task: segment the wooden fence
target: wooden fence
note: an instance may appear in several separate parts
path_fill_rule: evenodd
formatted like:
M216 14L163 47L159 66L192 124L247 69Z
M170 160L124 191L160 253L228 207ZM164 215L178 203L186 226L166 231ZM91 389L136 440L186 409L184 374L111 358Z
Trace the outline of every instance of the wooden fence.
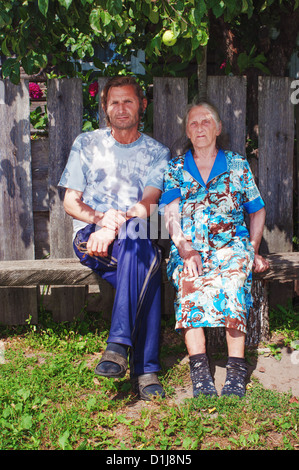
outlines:
M0 235L0 260L25 260L44 257L49 253L51 258L74 258L72 247L72 227L71 218L65 214L62 203L64 191L57 186L68 157L73 140L81 132L83 107L82 84L79 79L53 79L47 83L47 105L49 120L49 134L47 139L31 140L29 116L30 105L28 81L24 80L17 86L7 81L0 81ZM254 170L262 196L266 203L267 217L262 249L263 253L287 252L292 251L293 224L293 190L297 184L294 180L294 107L291 102L291 83L289 78L260 77L259 86L259 151ZM182 123L188 99L188 78L155 78L153 88L154 119L153 136L170 147L173 154L181 151L183 139ZM246 77L218 77L212 76L207 78L207 96L218 106L223 122L227 147L244 155L246 142L246 107L251 105L246 102ZM41 293L38 288L0 287L0 321L7 323L22 323L30 314L35 321ZM63 315L67 309L76 314L86 301L86 287L55 287L51 289L53 315L57 320L66 319ZM99 108L99 127L104 125L102 112ZM99 90L103 88L106 78L99 79ZM171 308L164 304L165 311Z

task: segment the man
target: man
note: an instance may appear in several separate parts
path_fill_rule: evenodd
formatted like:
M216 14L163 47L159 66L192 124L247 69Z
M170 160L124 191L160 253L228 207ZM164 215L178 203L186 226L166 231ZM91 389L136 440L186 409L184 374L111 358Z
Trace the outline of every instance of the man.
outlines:
M108 127L79 135L73 144L67 164L60 181L59 185L66 188L64 207L66 212L74 218L74 249L81 262L88 266L116 288L107 348L95 370L98 375L117 378L125 375L128 365L128 356L130 352L130 370L131 376L141 399L148 399L152 396L165 396L164 392L156 374L160 370L159 359L159 344L161 305L160 299L161 279L160 267L161 255L159 248L148 237L148 224L146 220L157 207L163 185L163 174L170 156L169 149L152 138L139 131L139 124L147 105L147 101L143 94L142 90L133 77L114 77L108 81L102 92L102 106L105 113Z

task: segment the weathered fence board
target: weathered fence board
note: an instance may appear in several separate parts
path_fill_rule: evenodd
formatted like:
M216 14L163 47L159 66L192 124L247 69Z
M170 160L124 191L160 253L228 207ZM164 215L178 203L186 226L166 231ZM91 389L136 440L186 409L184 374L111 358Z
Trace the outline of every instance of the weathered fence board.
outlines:
M49 204L50 258L70 258L75 257L72 244L72 218L64 212L63 201L65 192L63 188L58 187L59 180L66 164L72 145L75 139L82 131L83 100L82 83L80 79L57 79L48 81L48 107L49 129ZM84 306L85 302L85 287L70 287L66 285L52 288L52 295L55 299L52 318L65 320L78 315Z
M28 82L23 81L17 86L5 79L1 84L3 104L0 104L0 179L1 183L0 188L0 260L23 259L29 259L34 258L34 230L32 200L32 176L31 167L29 110L29 89ZM30 288L23 290L19 289L1 289L0 312L4 312L6 323L18 323L28 316L28 306L33 307L33 298L36 298L35 289ZM32 312L32 316L35 317L36 305Z
M0 105L0 156L1 160L0 175L0 222L1 226L0 235L0 259L27 259L34 258L34 239L32 197L32 184L29 116L29 93L28 82L23 81L18 85L14 85L6 79L3 86L5 104Z
M153 101L154 105L153 120L153 137L170 148L173 156L174 155L182 152L182 147L186 141L183 125L184 116L188 102L188 78L183 78L155 77L153 85Z
M82 82L78 79L57 79L48 81L48 106L49 128L49 186L50 230L50 255L52 258L65 257L74 257L72 245L72 218L65 213L62 203L65 191L57 186L67 161L72 144L75 139L81 131L82 127L83 100L82 91Z
M102 91L108 80L108 77L100 77L98 78L99 90L99 105L98 109L99 117L99 128L101 128L106 127L105 114L102 108L101 103L101 99L100 99Z
M246 141L246 77L235 77L209 76L207 82L207 97L218 109L223 124L223 128L221 138L221 143L223 148L238 152L242 155L246 155L245 143Z
M291 86L291 79L278 77L259 77L258 107L259 123L259 131L258 135L259 143L258 178L259 188L266 205L266 221L261 249L264 253L274 253L280 251L287 252L292 251L293 225L293 191L294 187L293 180L294 150L294 108L290 98ZM270 285L269 296L270 305L286 304L293 291L293 282L281 287L275 282Z
M8 288L4 287L0 287L0 322L7 325L14 325L23 324L30 319L33 324L38 324L38 313L37 298L38 292L36 286L29 286L13 287Z
M266 223L264 234L266 252L292 251L293 223L293 187L294 141L294 108L290 99L290 79L286 79L274 77L260 77L258 102L259 118L259 187L267 208Z

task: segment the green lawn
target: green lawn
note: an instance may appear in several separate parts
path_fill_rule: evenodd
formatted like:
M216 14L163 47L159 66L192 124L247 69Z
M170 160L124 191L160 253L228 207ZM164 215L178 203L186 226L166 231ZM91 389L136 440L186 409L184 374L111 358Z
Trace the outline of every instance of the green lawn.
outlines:
M0 450L57 450L61 449L92 450L157 450L240 449L251 450L298 449L299 402L290 395L264 389L257 381L253 381L244 399L205 397L177 402L176 389L183 386L189 378L188 365L178 362L185 356L185 348L181 338L173 330L173 325L163 325L161 355L163 367L160 378L167 392L167 399L140 403L132 393L128 373L126 377L118 381L94 376L94 368L105 346L109 326L101 316L86 315L86 319L69 324L55 324L47 314L43 313L40 324L21 327L0 327L1 350L0 355ZM286 310L279 309L271 315L272 330L284 336L286 345L299 338L299 314L292 309ZM169 367L169 356L176 358Z

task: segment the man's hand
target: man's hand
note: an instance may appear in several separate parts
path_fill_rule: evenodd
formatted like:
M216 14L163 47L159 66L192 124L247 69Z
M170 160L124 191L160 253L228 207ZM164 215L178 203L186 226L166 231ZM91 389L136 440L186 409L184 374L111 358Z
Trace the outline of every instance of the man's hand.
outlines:
M90 255L106 257L108 256L108 249L111 243L115 240L116 236L116 232L113 230L106 228L108 227L103 227L102 229L98 230L91 234L87 243L86 247L89 254Z
M100 226L111 230L117 233L122 224L126 221L125 214L124 212L111 208L100 216L99 215L99 220L96 224ZM96 210L96 214L97 216L97 212ZM101 214L103 213L98 213Z
M267 260L260 255L259 254L255 254L253 265L253 268L254 272L263 272L269 269L269 264L268 260Z

